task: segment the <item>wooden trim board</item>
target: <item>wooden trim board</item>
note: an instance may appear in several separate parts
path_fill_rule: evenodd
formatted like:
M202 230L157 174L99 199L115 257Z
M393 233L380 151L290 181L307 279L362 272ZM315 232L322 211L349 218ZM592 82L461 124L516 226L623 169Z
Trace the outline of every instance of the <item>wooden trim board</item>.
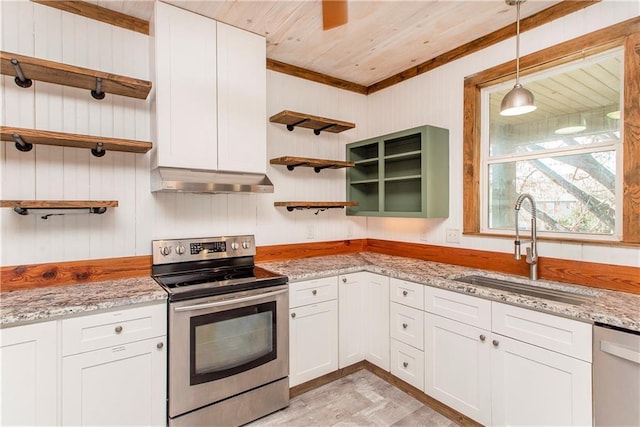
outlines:
M143 19L138 18L90 3L86 1L56 0L30 0L36 3L51 7L102 22L144 34L149 36L149 22Z
M528 277L528 264L522 261L516 261L511 254L422 244L371 239L350 240L265 246L257 247L256 262L261 263L342 254L356 253L365 251L451 264ZM151 274L151 256L129 257L16 266L0 267L0 292L94 281L119 279ZM640 294L640 268L635 267L565 260L554 258L540 257L540 279L571 283L576 283L597 288Z

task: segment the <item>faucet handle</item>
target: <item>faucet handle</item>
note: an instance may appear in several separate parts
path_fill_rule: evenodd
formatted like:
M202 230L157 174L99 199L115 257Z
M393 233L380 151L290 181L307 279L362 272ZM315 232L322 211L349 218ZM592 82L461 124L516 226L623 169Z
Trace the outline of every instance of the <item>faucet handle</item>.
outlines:
M526 262L530 264L534 264L537 263L537 254L533 253L531 247L527 247L526 250Z

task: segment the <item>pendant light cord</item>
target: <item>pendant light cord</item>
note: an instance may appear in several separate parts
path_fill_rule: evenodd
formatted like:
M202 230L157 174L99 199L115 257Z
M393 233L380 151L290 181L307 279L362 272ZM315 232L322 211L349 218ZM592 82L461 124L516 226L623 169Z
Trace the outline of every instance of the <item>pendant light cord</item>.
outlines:
M520 8L521 0L516 0L517 17L516 24L516 85L520 84L519 83L519 79L520 57L520 45L519 41L520 37Z

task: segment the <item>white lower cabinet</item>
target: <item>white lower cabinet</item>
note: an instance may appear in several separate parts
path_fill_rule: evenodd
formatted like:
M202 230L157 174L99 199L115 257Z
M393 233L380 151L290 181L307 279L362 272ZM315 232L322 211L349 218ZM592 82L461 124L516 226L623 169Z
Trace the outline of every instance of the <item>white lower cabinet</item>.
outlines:
M490 333L482 329L426 312L425 317L425 393L486 426L491 424L491 354Z
M290 321L289 325L290 343L290 363L289 382L290 386L294 386L334 371L338 369L338 320L337 277L332 277L300 282L290 284Z
M491 370L492 392L492 415L491 424L496 425L575 426L585 426L592 425L591 383L591 364L584 361L499 335L494 334L492 338Z
M166 376L165 347L165 337L159 337L79 354L63 358L62 419L64 425L130 425L146 426L166 424L165 401Z
M389 277L368 272L359 272L338 276L339 298L339 367L342 368L364 360L368 361L385 370L389 371Z
M57 337L57 321L49 321L36 324L17 326L0 329L0 425L5 426L21 425L28 426L46 426L58 424L57 405L57 378L58 374Z
M61 321L62 341L62 425L140 425L151 426L166 425L166 303L109 311L67 319Z
M584 349L591 347L591 325L569 319L433 288L427 288L424 307L436 313L425 313L425 393L484 425L526 425L547 426L592 424L591 378L591 359ZM500 335L496 330L503 331L511 336ZM465 321L454 320L457 316Z

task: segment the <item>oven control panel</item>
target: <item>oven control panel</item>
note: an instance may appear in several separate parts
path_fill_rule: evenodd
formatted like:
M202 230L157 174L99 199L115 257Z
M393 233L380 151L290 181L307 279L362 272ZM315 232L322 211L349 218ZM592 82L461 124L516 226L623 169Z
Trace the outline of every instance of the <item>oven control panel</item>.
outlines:
M249 256L255 256L255 237L252 235L240 235L238 236L227 236L204 238L170 239L152 241L153 265L179 262L238 257Z

